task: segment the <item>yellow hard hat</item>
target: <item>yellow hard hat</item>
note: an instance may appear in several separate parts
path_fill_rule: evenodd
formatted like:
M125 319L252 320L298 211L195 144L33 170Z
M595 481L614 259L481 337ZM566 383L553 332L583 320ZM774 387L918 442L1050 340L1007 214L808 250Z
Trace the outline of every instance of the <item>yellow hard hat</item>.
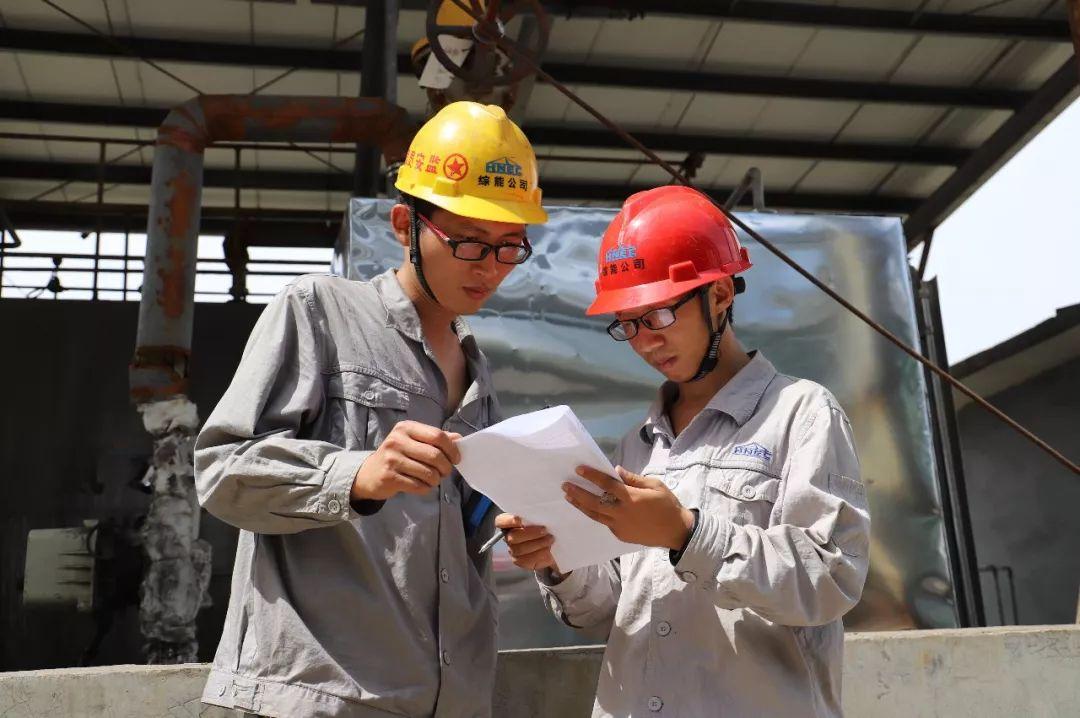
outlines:
M529 224L547 222L547 214L541 205L542 193L538 183L537 163L531 145L524 134L499 106L463 101L447 105L419 129L411 144L405 161L399 170L395 186L398 190L456 214L483 220Z

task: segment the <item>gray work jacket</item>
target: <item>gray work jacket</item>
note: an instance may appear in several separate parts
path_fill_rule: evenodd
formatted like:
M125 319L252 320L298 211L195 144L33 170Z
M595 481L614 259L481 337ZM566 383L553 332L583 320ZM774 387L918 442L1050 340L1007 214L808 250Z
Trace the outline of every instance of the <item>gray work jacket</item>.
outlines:
M664 409L672 387L665 386L644 423L626 435L613 458L630 471L663 480L685 506L698 509L698 525L680 558L666 549L646 549L607 564L574 571L556 586L550 572L537 574L551 610L570 625L611 627L592 715L750 718L841 715L842 617L859 600L867 571L870 518L848 419L829 392L813 382L780 375L763 355L757 352L676 438Z
M486 362L463 320L456 324L472 382L456 412L445 406L446 383L422 334L419 316L391 271L365 283L327 276L305 276L288 285L265 309L250 338L231 386L207 421L195 444L196 480L200 502L213 515L241 529L226 622L203 698L204 702L270 716L404 716L473 717L490 715L496 656L496 605L489 559L477 557L476 549L490 534L493 514L467 539L462 508L472 493L456 473L425 496L399 494L385 502L349 502L356 470L399 421L409 419L465 435L497 420L497 407Z

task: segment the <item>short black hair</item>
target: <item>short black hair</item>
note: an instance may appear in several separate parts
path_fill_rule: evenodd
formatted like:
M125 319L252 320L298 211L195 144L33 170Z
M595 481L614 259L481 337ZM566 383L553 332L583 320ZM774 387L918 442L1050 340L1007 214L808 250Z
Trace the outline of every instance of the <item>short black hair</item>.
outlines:
M430 219L435 210L440 209L432 203L404 192L399 192L398 198L398 202L407 206L411 202L415 208L416 213L424 216Z

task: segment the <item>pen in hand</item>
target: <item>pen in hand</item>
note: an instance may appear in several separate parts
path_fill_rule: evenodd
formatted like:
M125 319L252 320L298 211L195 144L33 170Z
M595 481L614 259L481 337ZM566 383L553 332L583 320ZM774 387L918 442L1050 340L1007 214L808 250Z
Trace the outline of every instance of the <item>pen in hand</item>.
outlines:
M478 555L482 555L492 548L496 544L505 537L508 533L506 529L498 529L496 533L484 543L478 551Z

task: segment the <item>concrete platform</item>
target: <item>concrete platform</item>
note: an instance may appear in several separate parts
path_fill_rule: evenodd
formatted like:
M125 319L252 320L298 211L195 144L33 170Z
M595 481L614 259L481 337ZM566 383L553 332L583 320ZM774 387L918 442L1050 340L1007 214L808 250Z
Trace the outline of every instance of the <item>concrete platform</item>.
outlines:
M845 651L844 704L848 718L866 716L874 718L1015 718L1063 718L1080 716L1080 625L860 633L848 634ZM234 718L232 713L201 705L198 698L209 667L195 664L179 666L129 666L0 673L0 717L9 718L65 716L94 718ZM494 715L521 718L571 718L588 715L602 654L599 647L502 652L500 656Z

